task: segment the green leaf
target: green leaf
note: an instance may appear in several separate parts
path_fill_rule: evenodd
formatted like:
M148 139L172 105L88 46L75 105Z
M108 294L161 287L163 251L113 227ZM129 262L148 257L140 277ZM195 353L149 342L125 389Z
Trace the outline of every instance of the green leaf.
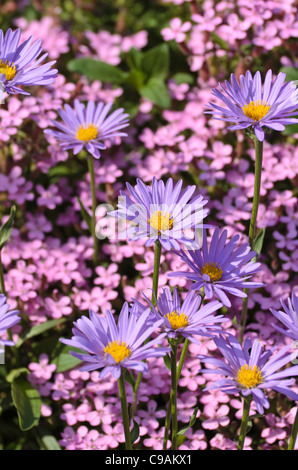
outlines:
M194 83L194 78L191 74L185 73L177 73L172 76L172 77L178 85L185 83L190 85Z
M90 58L78 58L70 61L67 65L68 70L79 73L86 76L90 81L99 80L105 82L118 83L116 84L122 83L127 79L128 73L123 71L117 67L109 64L105 62L100 61Z
M23 367L20 368L11 370L6 377L6 380L8 383L12 383L14 379L16 379L19 375L24 374L24 373L29 374L29 370L27 368Z
M183 444L186 439L187 439L185 435L179 435L177 439L177 448L178 448Z
M45 447L46 450L61 450L61 448L58 442L54 436L50 435L46 435L41 438L42 442Z
M81 214L83 218L83 219L86 223L91 233L92 230L92 226L91 228L92 222L92 218L90 214L84 206L80 198L78 197L77 196L77 200L80 206Z
M163 357L164 362L166 367L171 371L171 360L168 354L165 354Z
M286 74L286 81L297 81L298 79L298 69L293 67L282 67L279 71Z
M131 48L127 55L126 60L127 63L130 69L141 70L142 66L143 54L141 51L134 48Z
M291 124L293 125L288 125L286 126L284 132L283 130L283 135L289 136L295 134L297 134L298 132L298 124Z
M163 81L167 78L169 71L169 49L167 44L164 43L154 47L147 51L143 54L142 65L142 69L145 73L148 78L152 77L158 78Z
M24 431L28 430L37 425L39 421L41 412L41 399L38 391L22 376L17 376L13 381L11 387L11 391L13 402L16 408L18 416L20 429Z
M132 444L138 439L139 435L139 427L138 423L134 420L133 421L134 425L131 431L130 432Z
M141 96L151 101L155 104L159 106L164 109L170 108L171 102L170 96L166 84L161 79L157 77L153 77L143 86L138 90Z
M180 430L177 434L178 436L183 435L185 434L188 429L192 427L195 423L198 411L198 407L196 407L191 417L188 425Z
M72 369L82 362L81 360L71 355L69 351L73 351L81 353L82 352L78 349L65 345L62 346L62 342L61 345L62 347L58 355L52 359L51 363L56 365L56 373L64 372Z
M253 242L253 244L252 248L257 254L258 256L261 253L264 239L265 234L265 230L266 229L262 228L255 238Z
M66 320L65 318L61 318L59 319L54 319L34 326L22 336L19 339L15 347L20 347L26 340L38 335L39 335L50 329L55 327L65 322Z
M213 32L211 32L211 37L212 41L218 45L223 49L229 51L230 49L229 43L221 38L220 36Z
M145 74L141 70L133 69L130 72L129 76L127 78L126 82L132 86L137 90L138 90L144 85L146 78Z
M16 211L16 207L12 205L9 218L3 225L0 230L0 250L4 247L8 240L10 236Z

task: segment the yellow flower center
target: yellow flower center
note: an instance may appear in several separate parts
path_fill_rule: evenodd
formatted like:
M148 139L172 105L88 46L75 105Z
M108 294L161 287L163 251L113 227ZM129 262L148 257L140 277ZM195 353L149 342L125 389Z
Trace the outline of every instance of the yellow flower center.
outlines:
M153 228L151 229L158 231L159 233L165 231L170 230L173 226L173 218L170 213L166 212L163 212L159 210L160 211L155 211L155 213L151 215L148 221L149 225Z
M206 274L210 277L210 281L213 282L220 280L222 276L223 272L220 266L215 262L210 262L204 264L201 269L201 274Z
M124 359L129 357L131 353L131 351L128 347L126 343L119 340L120 341L115 341L111 342L106 346L104 350L105 354L110 354L114 359L117 363L122 362Z
M256 365L254 366L248 366L248 364L244 364L238 371L236 379L239 384L244 388L252 388L256 386L262 382L263 378L260 370Z
M169 313L163 317L166 317L169 321L171 325L171 326L174 330L185 327L188 325L188 316L186 316L183 312L179 313L178 311L174 311L170 313Z
M85 127L82 125L79 126L77 130L76 137L78 140L85 141L90 141L96 139L98 134L98 128L94 124L90 124Z
M258 100L257 102L252 101L248 104L243 107L242 109L245 115L249 118L255 121L260 121L268 112L271 107L266 103L268 102L263 102L262 100Z
M9 63L6 59L6 61L0 60L0 75L3 74L5 75L6 81L10 81L11 80L15 77L16 73L16 69L14 64L13 63Z

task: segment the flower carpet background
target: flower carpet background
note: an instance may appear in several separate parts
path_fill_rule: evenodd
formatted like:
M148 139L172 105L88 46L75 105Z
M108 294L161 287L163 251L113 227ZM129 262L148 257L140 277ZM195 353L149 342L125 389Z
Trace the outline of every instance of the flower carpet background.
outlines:
M12 450L24 449L103 450L125 448L117 382L114 378L100 377L97 371L79 371L80 359L69 354L70 346L61 342L60 338L70 338L73 322L93 309L101 318L107 309L118 315L125 301L143 301L142 292L151 297L154 249L145 245L143 240L130 241L107 237L99 241L98 266L93 267L93 243L82 207L91 212L92 202L88 168L85 157L61 148L54 135L45 131L59 118L58 111L76 100L102 102L129 113L129 126L124 129L127 136L110 139L94 163L97 202L115 207L120 192L125 190L126 181L135 187L137 177L150 186L153 178L183 180L184 186L194 184L208 202L208 223L227 230L229 239L238 233L241 243L247 242L252 208L254 173L254 146L241 130L229 131L225 122L205 113L213 88L233 74L238 78L248 70L265 74L270 68L275 76L284 71L288 80L298 80L298 6L294 0L272 1L149 1L88 2L83 0L42 2L2 1L0 8L1 30L20 28L22 41L31 36L41 40L49 61L55 60L58 73L54 83L36 87L30 95L12 95L5 97L0 108L0 206L1 226L8 220L12 204L17 208L10 239L1 251L7 297L10 308L21 311L21 321L12 327L15 348L5 348L5 364L0 366L0 447ZM298 292L298 150L297 145L298 125L294 124L279 132L272 131L265 139L260 203L257 221L257 229L266 229L259 260L262 268L253 275L253 281L264 285L250 290L245 338L260 339L265 347L290 345L293 341L271 325L277 322L269 309L280 310L280 301ZM241 398L205 388L214 381L214 377L200 372L205 366L198 356L218 354L213 338L200 337L197 345L191 342L178 385L178 420L180 427L187 426L196 409L196 422L179 438L180 450L236 450L242 411ZM139 388L139 404L135 416L139 434L134 444L135 449L162 449L166 411L171 385L171 377L162 357L151 357ZM270 408L265 415L256 414L245 440L245 448L261 450L286 449L298 405L276 391L270 391ZM178 288L184 298L193 282L184 277L169 277L168 273L188 270L187 262L170 251L162 251L159 287ZM241 315L242 298L230 296L231 305L220 309L225 318L224 329L235 335ZM18 388L32 392L37 406L25 420L17 412L16 394L10 393ZM132 400L131 389L127 386L128 402Z

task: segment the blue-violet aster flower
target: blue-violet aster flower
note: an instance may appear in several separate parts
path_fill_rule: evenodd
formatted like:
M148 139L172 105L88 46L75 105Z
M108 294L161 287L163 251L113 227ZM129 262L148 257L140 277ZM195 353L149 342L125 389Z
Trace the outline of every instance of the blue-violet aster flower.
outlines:
M37 40L32 44L33 38L32 36L20 44L19 44L21 33L19 28L16 30L8 29L5 34L0 29L0 80L3 84L5 91L11 94L22 94L27 95L31 94L18 87L36 85L47 85L53 82L57 75L57 70L50 67L57 61L53 61L40 65L47 56L47 53L42 54L41 40Z
M125 234L130 240L147 239L144 245L149 246L154 244L158 239L165 250L180 249L180 243L189 246L197 245L195 230L203 227L203 219L208 214L208 210L203 208L208 202L199 194L194 196L196 185L188 186L182 191L183 180L179 180L175 185L173 179L169 178L165 184L162 180L158 180L154 177L151 186L145 185L139 178L134 188L127 182L128 195L123 191L120 192L121 196L119 198L118 209L109 214L125 221L129 221L129 227L125 228Z
M147 371L148 368L145 360L151 357L159 357L165 355L169 350L169 348L159 347L154 347L160 343L165 333L160 334L147 342L152 333L158 329L163 322L163 319L153 322L149 328L146 322L151 313L149 308L144 311L138 316L136 312L137 306L129 307L127 303L124 303L117 322L111 312L107 310L105 317L100 317L94 312L90 310L89 318L83 316L74 322L73 337L69 340L65 339L61 339L62 342L75 348L79 348L83 353L72 351L70 353L81 360L85 363L81 368L82 371L88 371L102 369L100 376L103 377L110 373L117 379L121 376L121 368L125 368L143 372Z
M217 333L222 332L222 327L218 324L227 320L223 315L214 315L214 313L222 307L222 303L216 300L209 302L205 305L201 306L202 300L201 296L195 291L189 291L184 300L182 300L176 287L171 294L170 287L165 287L156 301L155 307L147 297L146 299L152 309L152 315L156 320L162 318L164 323L160 326L167 334L167 338L176 338L182 336L195 343L200 344L195 335L201 336L210 337Z
M226 105L226 108L211 102L209 104L213 109L206 112L213 115L214 119L236 123L228 128L231 130L243 129L251 127L259 141L263 141L265 136L264 127L270 128L274 130L281 131L285 129L285 125L297 123L298 119L290 117L297 114L298 102L298 90L293 80L285 83L286 73L279 73L274 82L272 79L272 71L268 70L266 74L263 87L262 84L261 75L259 71L253 77L250 71L247 71L245 75L241 75L239 79L239 85L233 73L231 76L230 84L226 79L225 83L220 85L222 92L215 88L212 90L212 94Z
M195 250L188 250L187 254L183 251L177 252L178 256L193 270L191 272L185 271L180 271L168 273L168 277L184 277L195 282L190 289L193 290L204 288L205 298L210 299L215 295L225 306L230 307L231 303L226 293L241 297L247 297L243 290L245 288L252 288L261 287L263 283L247 281L251 276L260 270L260 263L252 261L256 254L250 247L248 243L238 246L240 236L236 233L226 244L228 231L224 229L220 235L219 227L216 227L211 238L210 246L208 246L206 231L203 231L203 235L202 248Z
M6 303L7 299L5 295L1 294L0 295L0 342L4 345L9 346L13 346L14 342L10 340L6 340L2 339L2 336L6 334L7 330L16 324L20 321L19 311L15 310L9 311L10 306Z
M226 377L216 381L205 390L218 389L227 394L240 394L245 397L251 395L255 403L256 407L258 413L263 414L265 409L269 409L269 402L263 390L272 390L285 395L292 400L298 400L298 395L288 387L296 383L294 377L298 375L298 365L291 366L281 370L285 366L289 364L298 354L297 350L295 354L290 352L291 346L286 346L277 352L272 348L265 350L260 341L255 339L253 343L250 339L245 339L244 343L242 347L237 339L231 335L225 336L214 337L214 342L226 360L225 361L212 357L201 355L197 356L202 362L211 364L214 368L200 370L204 374L218 374Z
M107 149L103 141L117 137L128 136L120 130L128 126L128 114L123 113L123 108L119 108L113 112L107 117L113 103L109 103L105 105L101 102L97 104L93 101L88 101L86 106L77 99L74 102L74 109L66 103L64 110L60 110L59 114L63 122L53 121L51 122L59 130L46 129L45 133L54 137L60 144L61 148L65 150L72 149L75 155L84 148L97 159L100 158L100 150Z
M275 324L272 324L276 330L297 341L298 341L298 297L292 292L292 296L287 299L287 305L281 298L281 304L284 310L278 311L274 309L269 309L272 313L286 328L286 330Z

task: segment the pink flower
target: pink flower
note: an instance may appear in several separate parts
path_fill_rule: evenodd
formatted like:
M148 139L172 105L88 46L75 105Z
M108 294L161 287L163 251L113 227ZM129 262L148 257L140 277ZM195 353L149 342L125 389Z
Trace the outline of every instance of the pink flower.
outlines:
M66 420L66 421L69 426L73 426L74 425L78 422L82 422L86 421L86 417L88 414L90 410L90 405L86 403L83 403L76 408L71 404L67 403L62 406L64 413L60 414L60 418Z
M50 233L53 227L51 222L47 220L47 219L43 214L35 215L28 213L27 216L27 220L26 224L25 224L28 230L28 238L32 240L33 239L38 239L43 240L45 237L45 233Z
M53 373L56 369L56 365L54 364L49 364L49 359L47 355L46 354L42 354L39 358L39 363L30 363L28 366L29 370L33 372L30 374L30 378L34 381L37 380L37 383L43 383L51 379Z
M227 416L229 412L229 407L226 405L222 405L217 409L212 405L206 405L204 408L204 415L208 417L207 419L202 422L202 427L205 429L213 430L218 428L220 426L227 426L230 422L230 420L228 416Z
M70 297L64 296L57 300L55 298L55 300L50 297L46 297L44 300L45 307L49 316L56 319L61 318L61 317L70 315L72 312L71 301Z
M153 400L149 400L147 404L147 409L148 411L143 410L139 410L138 412L138 416L142 418L142 425L149 428L150 429L156 429L160 426L159 425L158 419L164 418L166 414L166 410L157 410L157 402Z
M46 189L42 186L39 183L36 187L37 192L41 195L37 198L37 202L39 206L45 206L49 209L52 210L56 208L57 204L61 204L62 203L62 199L60 195L58 193L58 188L56 185L52 184Z
M86 421L87 421L93 426L97 426L102 423L103 424L111 424L112 422L112 406L108 404L106 404L104 398L101 396L96 396L93 401L96 410L92 410L87 413L86 417Z
M188 21L184 23L183 24L180 18L173 18L170 22L170 27L162 29L161 32L165 41L175 40L176 42L180 43L184 41L186 37L185 32L189 31L191 28L191 23Z
M286 429L285 431L286 424L283 419L277 417L272 413L270 413L265 416L265 418L269 426L268 428L263 429L261 433L261 437L265 438L267 443L272 444L277 440L281 440L286 438L287 434Z

